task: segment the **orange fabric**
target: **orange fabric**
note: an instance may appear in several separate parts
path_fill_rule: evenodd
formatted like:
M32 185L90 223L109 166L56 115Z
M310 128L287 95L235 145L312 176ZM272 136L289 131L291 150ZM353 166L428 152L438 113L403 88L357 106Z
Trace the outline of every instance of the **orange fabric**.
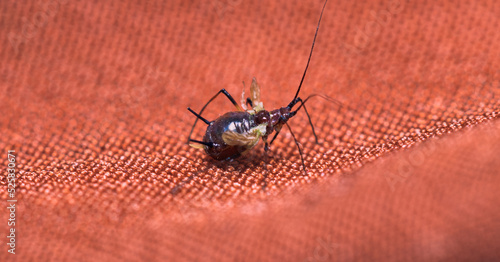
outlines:
M244 157L231 162L218 162L185 144L194 117L185 109L189 106L198 111L219 89L226 88L238 102L245 81L246 93L254 75L261 86L264 106L269 110L285 106L292 99L303 72L323 1L147 1L101 2L50 0L43 2L0 1L0 30L4 40L0 55L0 150L7 164L6 150L15 149L17 164L16 255L9 254L3 239L0 261L138 261L247 261L412 260L463 260L490 261L500 259L499 163L500 147L500 64L499 1L450 2L446 1L329 1L326 8L312 59L300 97L321 93L341 101L342 108L316 97L307 105L321 143L316 145L304 111L289 122L303 148L308 176L303 176L299 153L288 130L283 130L266 157L261 144ZM211 119L234 108L222 95L208 108L205 117ZM3 207L0 216L1 234L6 236L8 214ZM0 191L3 203L7 203L7 179L2 176ZM200 122L193 137L201 139L205 128Z

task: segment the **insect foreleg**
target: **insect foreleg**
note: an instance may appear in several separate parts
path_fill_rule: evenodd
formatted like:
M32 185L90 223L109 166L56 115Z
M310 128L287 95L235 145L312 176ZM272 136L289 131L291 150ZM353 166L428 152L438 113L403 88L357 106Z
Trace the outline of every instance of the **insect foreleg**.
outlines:
M288 124L288 123L285 122L285 123L289 130L298 148L300 155L303 167L304 175L308 175L307 174L305 167L305 163L303 157L303 153L298 141L295 136L293 132Z
M280 126L278 130L276 130L276 132L271 141L269 144L272 144L273 142L276 138L281 130L281 128Z
M313 134L315 138L315 141L318 145L318 138L315 131L313 124L311 120L311 118L306 108L304 101L300 98L296 98L297 101L301 103L301 104L297 110L295 110L293 114L294 114L302 107L304 108L304 112L305 111L308 118L308 120L312 129Z

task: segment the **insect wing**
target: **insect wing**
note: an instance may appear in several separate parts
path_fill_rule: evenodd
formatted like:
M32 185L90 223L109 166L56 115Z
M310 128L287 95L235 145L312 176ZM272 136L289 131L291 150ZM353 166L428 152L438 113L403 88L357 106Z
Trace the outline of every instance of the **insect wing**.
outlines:
M233 146L240 146L251 147L255 145L257 143L259 139L259 135L255 133L249 133L243 134L236 132L231 131L227 131L222 134L222 138L226 144Z
M263 104L260 100L260 87L257 82L255 76L252 80L252 82L250 88L251 98L253 105L253 109L256 113L257 112L264 110Z

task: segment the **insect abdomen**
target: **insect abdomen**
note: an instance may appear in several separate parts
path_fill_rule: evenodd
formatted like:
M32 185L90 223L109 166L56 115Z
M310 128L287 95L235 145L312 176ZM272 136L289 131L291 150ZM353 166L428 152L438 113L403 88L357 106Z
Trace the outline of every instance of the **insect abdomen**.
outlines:
M203 141L207 143L212 143L212 146L205 146L204 148L207 154L218 160L230 159L231 158L236 158L249 149L247 144L237 145L229 145L223 138L224 134L228 132L234 132L241 135L246 135L255 125L252 114L251 116L248 112L228 112L218 118L209 125L205 134Z

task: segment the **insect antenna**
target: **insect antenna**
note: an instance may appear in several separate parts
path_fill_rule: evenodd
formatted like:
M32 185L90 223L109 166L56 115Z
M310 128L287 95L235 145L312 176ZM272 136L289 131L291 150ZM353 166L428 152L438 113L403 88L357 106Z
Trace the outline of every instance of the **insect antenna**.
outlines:
M318 96L332 103L334 103L341 107L342 105L343 104L339 101L328 96L319 94L312 94L302 101L302 99L301 99L297 102L301 102L300 106L294 111L292 112L297 112L301 107L305 107L305 104L310 98Z
M306 75L308 67L309 66L313 51L315 42L319 29L319 28L324 10L326 6L328 0L325 0L320 16L315 34L313 40L312 46L311 49L305 69L298 88L296 93L294 97L287 107L291 109L295 104L303 100L297 98ZM311 121L310 116L306 109L305 110L304 102L302 102L300 107L304 106L304 108L308 117L310 125L311 125L316 141L317 143L318 141L317 136L315 133L315 131ZM273 142L276 138L279 133L279 131L277 131L269 144L272 144ZM295 115L298 110L298 109L291 113ZM314 95L310 96L306 99L306 100L313 96L316 96ZM289 127L290 131L292 130ZM300 151L300 146L299 149Z
M312 55L315 42L318 32L322 16L327 3L327 0L325 0L325 1L319 20L315 34L312 45L307 64L298 88L294 98L290 104L289 107L293 107L293 106L296 102L296 98L297 98L304 80L311 58Z

